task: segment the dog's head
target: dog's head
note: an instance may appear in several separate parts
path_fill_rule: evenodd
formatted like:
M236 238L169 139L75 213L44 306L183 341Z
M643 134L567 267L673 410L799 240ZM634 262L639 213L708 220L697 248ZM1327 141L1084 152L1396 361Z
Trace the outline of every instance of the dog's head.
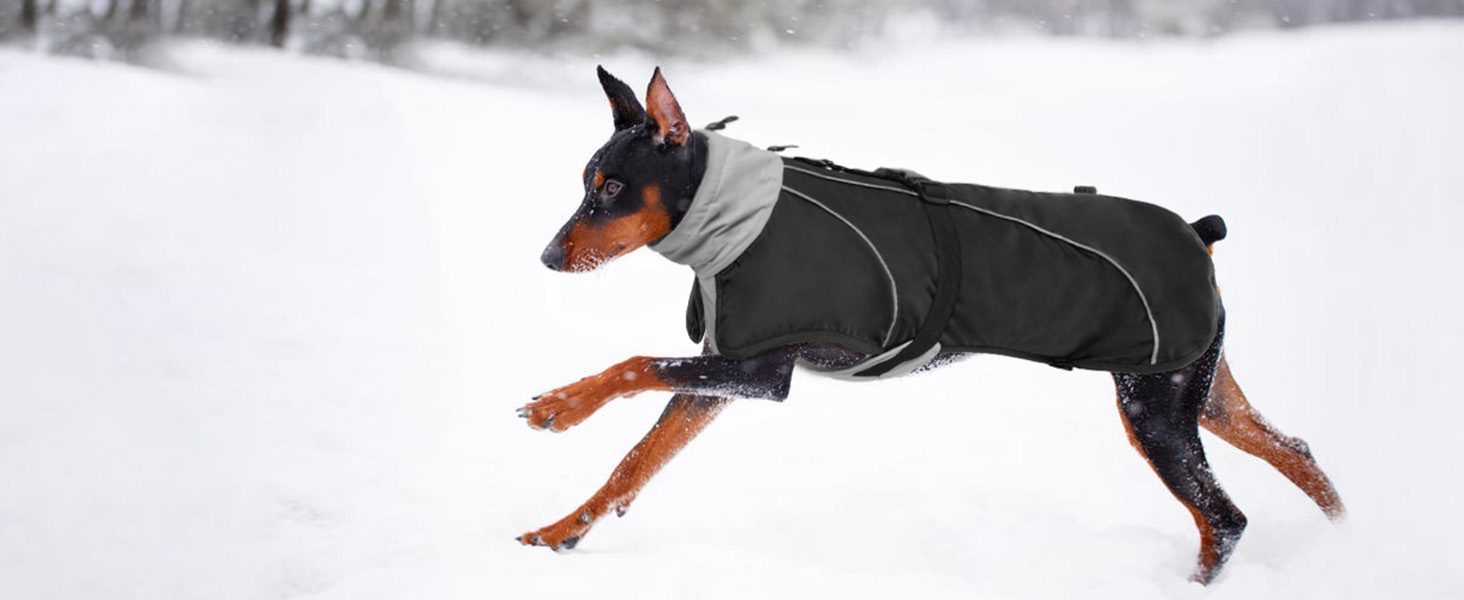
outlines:
M692 133L682 110L657 68L645 96L650 110L644 109L629 86L599 67L598 76L612 108L615 130L609 140L593 155L582 174L585 194L581 205L541 254L541 260L551 270L577 272L591 270L669 234L688 209L704 167L705 151L697 149L705 143Z

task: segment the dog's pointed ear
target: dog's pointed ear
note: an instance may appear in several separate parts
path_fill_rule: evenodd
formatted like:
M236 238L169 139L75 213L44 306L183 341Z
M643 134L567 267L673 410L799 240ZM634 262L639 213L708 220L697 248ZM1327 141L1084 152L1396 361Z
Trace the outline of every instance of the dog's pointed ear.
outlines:
M612 75L601 66L597 66L598 77L611 105L616 130L625 129L644 122L647 117L644 109L629 86Z
M658 66L648 87L646 98L650 117L659 128L659 138L663 141L680 145L685 143L690 134L690 128L679 104L667 85Z

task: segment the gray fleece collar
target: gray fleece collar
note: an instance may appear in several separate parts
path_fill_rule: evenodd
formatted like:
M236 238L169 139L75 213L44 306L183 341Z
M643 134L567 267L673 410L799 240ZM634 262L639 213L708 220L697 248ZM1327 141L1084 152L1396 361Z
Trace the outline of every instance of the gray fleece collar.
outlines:
M702 131L708 142L707 168L686 215L672 232L650 245L652 249L674 262L692 267L699 277L712 277L726 268L747 249L761 232L771 213L782 188L783 162L779 155L709 131Z

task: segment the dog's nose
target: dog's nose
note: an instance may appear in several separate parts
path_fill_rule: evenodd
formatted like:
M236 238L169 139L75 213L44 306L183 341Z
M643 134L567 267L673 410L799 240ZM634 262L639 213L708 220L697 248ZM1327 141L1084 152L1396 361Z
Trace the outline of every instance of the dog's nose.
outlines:
M552 243L541 253L541 262L550 269L556 271L562 270L565 256L560 244L556 243Z

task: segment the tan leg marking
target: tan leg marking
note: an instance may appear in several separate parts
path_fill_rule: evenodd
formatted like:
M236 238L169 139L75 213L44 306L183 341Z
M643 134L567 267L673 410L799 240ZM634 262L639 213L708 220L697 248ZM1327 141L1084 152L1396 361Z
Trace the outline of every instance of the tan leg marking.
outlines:
M526 418L530 427L561 432L584 421L611 400L645 391L658 390L668 390L669 386L660 380L651 367L653 358L637 356L622 362L600 373L540 395L519 410L519 415Z
M1207 585L1211 582L1216 573L1215 567L1219 563L1221 550L1213 528L1198 510L1170 490L1172 495L1191 513L1200 537L1200 550L1195 570L1190 580ZM1125 430L1131 445L1145 460L1158 475L1158 471L1138 440L1120 401L1118 408Z
M544 546L554 549L573 548L598 520L612 511L622 514L649 480L717 416L731 399L676 394L670 401L655 426L623 459L605 484L588 500L573 512L552 525L523 534L517 538L522 544Z
M1220 563L1221 557L1221 546L1213 528L1197 509L1182 501L1186 508L1191 512L1200 536L1200 551L1197 564L1190 580L1206 585L1210 585L1217 573L1217 567Z
M1336 520L1345 516L1346 509L1329 479L1314 460L1307 445L1303 440L1285 435L1276 429L1252 407L1234 379L1226 360L1222 355L1211 392L1201 412L1200 425L1232 445L1269 463L1307 494L1330 519Z

